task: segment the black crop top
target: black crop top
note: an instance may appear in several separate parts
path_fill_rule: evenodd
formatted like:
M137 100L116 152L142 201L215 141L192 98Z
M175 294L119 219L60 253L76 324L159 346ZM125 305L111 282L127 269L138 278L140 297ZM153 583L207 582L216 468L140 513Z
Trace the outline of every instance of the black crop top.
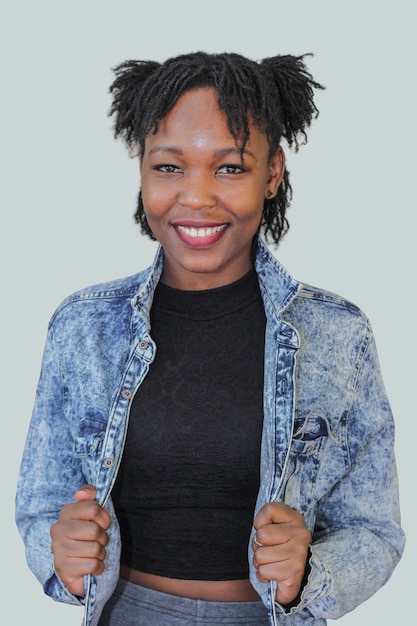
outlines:
M203 580L223 580L244 579L248 577L247 547L259 484L260 445L263 419L263 380L265 316L256 273L252 269L245 277L230 285L205 291L182 291L158 284L151 312L152 335L157 345L156 358L133 400L126 444L117 481L112 494L122 533L122 563L136 570L173 578Z

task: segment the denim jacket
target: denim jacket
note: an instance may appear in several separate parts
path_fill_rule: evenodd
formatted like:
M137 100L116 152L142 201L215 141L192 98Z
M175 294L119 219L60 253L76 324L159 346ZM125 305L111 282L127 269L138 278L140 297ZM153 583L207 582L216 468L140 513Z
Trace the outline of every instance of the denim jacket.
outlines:
M368 598L388 580L403 551L404 537L400 525L397 481L393 448L394 425L381 378L373 337L368 320L356 306L333 294L297 283L279 264L260 240L255 262L267 320L265 345L264 422L261 452L261 482L255 512L267 502L280 501L301 512L312 535L309 577L297 605L289 609L274 602L276 583L260 584L252 563L251 540L247 546L251 580L268 609L271 625L325 625L327 618L338 618ZM85 605L84 626L96 626L102 609L119 579L120 535L110 496L120 462L132 399L152 363L156 348L151 336L150 311L154 291L162 270L163 254L160 249L152 267L132 277L82 290L66 299L51 318L32 420L21 466L17 495L17 522L26 546L27 561L48 595L58 601ZM49 530L64 504L73 501L74 492L85 483L96 485L98 501L109 511L112 521L104 574L85 578L85 597L82 601L68 592L54 571Z

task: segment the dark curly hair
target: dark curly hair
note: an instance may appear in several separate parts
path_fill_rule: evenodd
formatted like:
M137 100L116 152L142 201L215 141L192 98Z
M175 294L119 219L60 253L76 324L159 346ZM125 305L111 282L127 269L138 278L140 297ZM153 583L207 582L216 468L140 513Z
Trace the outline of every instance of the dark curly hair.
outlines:
M125 141L132 155L143 153L146 136L157 131L159 122L174 106L181 95L190 90L201 87L212 87L217 91L219 108L226 114L230 133L243 151L250 134L250 120L267 136L271 157L279 147L282 138L297 151L300 143L307 143L306 130L318 114L318 110L313 101L313 89L323 89L322 85L314 81L304 62L305 56L279 55L264 59L258 63L235 53L210 54L203 52L196 52L171 58L164 62L128 60L114 68L116 77L110 88L113 99L108 116L115 115L114 126L114 135ZM289 228L286 212L292 197L292 190L289 180L289 172L286 171L276 197L265 200L260 229L277 243ZM155 239L146 219L140 192L135 218L144 233Z

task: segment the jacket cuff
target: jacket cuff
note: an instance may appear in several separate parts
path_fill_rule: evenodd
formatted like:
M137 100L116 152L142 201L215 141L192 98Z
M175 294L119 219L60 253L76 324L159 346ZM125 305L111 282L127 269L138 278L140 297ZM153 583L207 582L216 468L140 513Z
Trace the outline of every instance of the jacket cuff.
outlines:
M74 595L70 593L62 582L57 574L53 571L50 576L43 585L44 593L56 601L80 606L84 605L85 599Z
M292 614L299 613L310 606L316 603L319 599L321 600L330 593L331 583L330 573L327 569L324 564L314 552L309 548L308 556L304 575L298 596L290 603L285 605L275 602L276 609L283 614Z

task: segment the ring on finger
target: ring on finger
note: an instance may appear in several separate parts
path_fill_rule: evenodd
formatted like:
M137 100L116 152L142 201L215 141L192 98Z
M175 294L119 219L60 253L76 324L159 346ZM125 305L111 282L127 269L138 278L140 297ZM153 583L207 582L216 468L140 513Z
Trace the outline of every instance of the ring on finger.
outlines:
M257 535L255 532L254 538L254 542L257 547L263 547L263 543L262 545L259 541L258 543L257 536Z

